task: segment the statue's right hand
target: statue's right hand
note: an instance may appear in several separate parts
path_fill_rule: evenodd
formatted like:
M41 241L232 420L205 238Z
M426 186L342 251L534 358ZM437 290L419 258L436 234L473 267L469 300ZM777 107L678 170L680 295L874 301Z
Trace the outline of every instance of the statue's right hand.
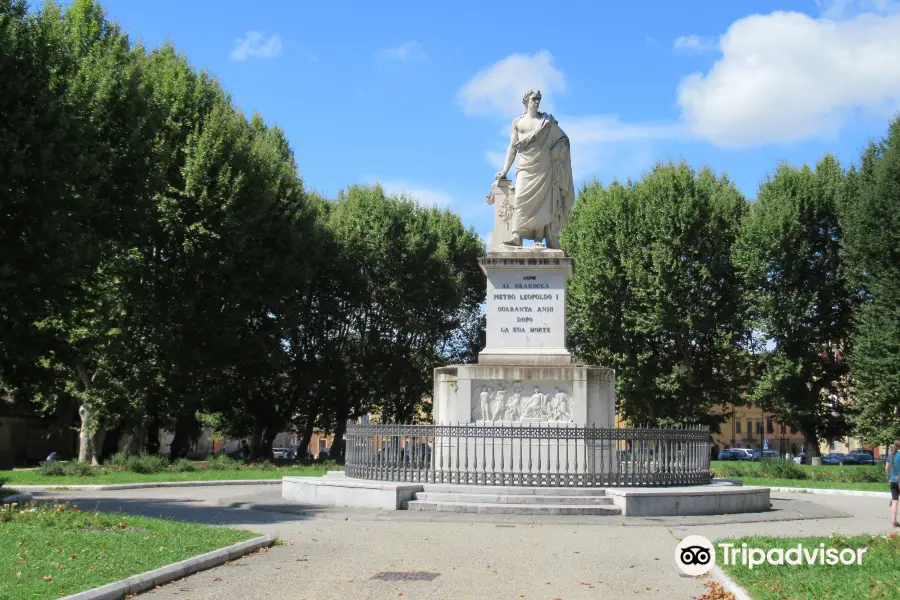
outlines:
M499 180L501 179L505 179L508 173L504 171L500 171L495 174L495 179Z

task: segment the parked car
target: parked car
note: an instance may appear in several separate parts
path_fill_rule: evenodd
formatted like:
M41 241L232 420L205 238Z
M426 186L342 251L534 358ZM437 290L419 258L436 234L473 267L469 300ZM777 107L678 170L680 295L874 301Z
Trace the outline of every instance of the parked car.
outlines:
M742 454L738 459L739 460L748 461L752 460L753 450L749 448L733 448L732 451L738 452Z
M851 451L850 454L857 455L865 454L870 456L874 458L874 452L872 449L864 448L858 448Z
M764 459L776 459L780 458L780 454L776 451L768 450L757 450L752 453L751 461L758 461Z
M287 448L273 448L273 458L278 459L287 459L291 457L291 450Z
M745 450L741 449L726 449L719 453L718 460L723 461L734 461L747 460L748 454Z
M851 452L850 456L860 462L858 464L869 465L875 465L875 459L873 455L866 452Z
M823 464L836 465L857 465L861 464L858 458L852 455L839 453L830 453L822 456Z

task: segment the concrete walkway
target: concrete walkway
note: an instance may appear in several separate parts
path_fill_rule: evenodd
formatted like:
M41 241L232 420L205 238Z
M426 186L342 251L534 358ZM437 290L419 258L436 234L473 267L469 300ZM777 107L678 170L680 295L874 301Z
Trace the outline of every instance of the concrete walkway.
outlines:
M765 514L706 517L666 517L660 518L469 515L452 513L390 512L299 507L284 503L276 486L245 486L153 489L98 492L49 492L34 494L38 499L51 497L77 503L82 509L101 509L238 527L278 536L285 543L265 553L186 578L141 596L155 599L206 600L368 598L439 599L561 598L639 598L694 599L705 592L704 581L681 576L674 562L675 545L688 534L700 534L712 539L748 535L828 535L836 531L848 534L890 532L887 502L880 499L783 493L773 494L774 511ZM430 581L390 581L374 577L377 573L411 571L438 574Z

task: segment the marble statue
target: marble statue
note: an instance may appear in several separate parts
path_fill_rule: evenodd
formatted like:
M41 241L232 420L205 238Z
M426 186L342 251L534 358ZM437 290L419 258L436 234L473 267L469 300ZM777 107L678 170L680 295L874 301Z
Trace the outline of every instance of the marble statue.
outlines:
M472 414L472 421L500 423L553 422L566 423L573 422L573 401L566 392L556 387L549 393L542 392L540 386L536 384L533 395L522 397L523 387L517 383L504 383L497 389L485 386L475 389Z
M521 394L519 388L514 388L513 393L506 403L506 410L504 418L505 421L518 421L520 417L519 411L520 411Z
M552 403L552 409L549 418L551 421L562 422L572 422L571 405L571 401L566 394L557 388Z
M505 389L500 389L495 393L495 397L493 407L492 421L502 421L506 412L505 395Z
M575 192L571 164L569 140L552 115L538 111L541 99L540 90L530 90L523 97L525 112L513 121L510 144L506 156L503 170L495 174L495 179L505 180L514 160L518 154L515 184L515 201L512 210L511 237L502 244L510 246L522 246L523 239L529 239L539 242L546 239L546 248L559 249L559 233L566 226L569 213L574 203Z
M544 408L545 396L541 393L539 388L535 386L535 391L530 400L523 410L523 418L533 418L542 419L544 416Z
M482 388L482 391L480 395L480 402L481 420L485 421L489 421L491 417L491 413L489 400L490 394L487 390L487 388Z

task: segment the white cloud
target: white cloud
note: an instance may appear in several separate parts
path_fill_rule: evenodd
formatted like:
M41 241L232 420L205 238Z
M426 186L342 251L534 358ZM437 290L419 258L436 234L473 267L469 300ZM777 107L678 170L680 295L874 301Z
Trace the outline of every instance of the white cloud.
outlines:
M417 201L420 205L428 207L433 206L437 206L441 208L446 208L454 204L455 200L452 195L445 191L418 183L405 180L395 179L385 179L372 176L366 178L367 181L381 185L387 195L406 195Z
M694 73L682 79L677 92L683 118L693 133L717 145L735 147L766 143L788 143L837 131L848 114L860 110L886 115L900 104L900 15L863 14L846 21L818 20L801 13L774 12L768 15L754 15L735 21L721 39L722 56L706 74Z
M521 100L525 92L531 89L540 89L542 94L541 109L550 110L552 106L552 98L555 93L562 93L566 91L565 75L553 65L553 56L547 51L541 51L534 54L514 54L479 72L459 90L457 98L466 114L473 115L490 115L511 116L522 113L523 107Z
M374 57L376 61L403 61L420 62L426 60L427 57L419 43L415 41L409 41L394 47L382 49L377 52Z
M262 32L256 31L250 31L242 38L238 38L235 42L235 47L232 52L231 57L236 60L242 61L248 58L261 58L265 59L277 57L281 54L283 47L282 41L279 35L273 35L266 37Z
M822 16L827 19L837 20L852 16L864 12L870 12L880 14L888 14L900 10L900 1L896 0L816 0L816 3L820 10Z
M687 136L680 123L625 123L616 115L573 115L557 114L556 116L571 142L573 174L576 180L599 173L608 174L610 169L625 168L630 172L652 166L653 159L652 147L656 141ZM522 113L521 95L530 88L542 89L542 109L549 110L544 100L548 95L565 90L565 75L553 66L553 58L548 52L539 52L533 55L513 55L483 70L462 87L458 94L464 111L470 114L487 114L503 118ZM508 120L498 128L498 138L495 146L485 151L485 159L495 173L504 167L510 129ZM514 168L509 175L514 177Z
M716 49L717 45L715 39L701 37L696 35L688 35L677 38L674 43L674 50L686 53L700 53Z

